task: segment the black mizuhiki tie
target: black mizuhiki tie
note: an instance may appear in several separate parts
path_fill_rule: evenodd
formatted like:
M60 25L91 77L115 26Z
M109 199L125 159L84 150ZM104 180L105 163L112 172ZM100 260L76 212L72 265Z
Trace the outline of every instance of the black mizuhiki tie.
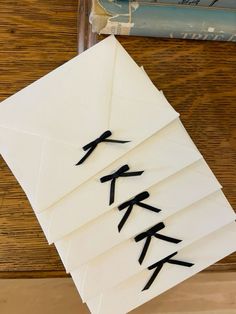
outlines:
M129 142L131 141L124 141L112 139L108 139L112 134L113 133L109 130L107 130L99 137L93 141L84 146L83 149L85 151L89 150L88 151L85 155L76 165L76 166L82 164L90 155L95 149L99 143L104 142L117 143L124 144Z
M149 270L155 269L152 275L149 280L145 286L142 290L143 291L149 289L154 281L161 270L165 263L173 264L186 267L191 267L195 264L187 262L174 259L172 259L174 256L178 254L178 252L176 252L172 254L148 267L148 271Z
M177 244L178 243L179 243L183 240L181 240L167 236L157 233L159 231L165 228L165 226L163 222L161 222L152 227L146 231L141 233L134 238L136 242L138 242L144 239L146 239L143 249L139 258L139 262L141 265L145 257L153 236L161 240Z
M145 171L127 172L129 170L129 166L126 164L118 169L117 171L109 175L104 176L101 178L100 179L101 183L108 182L106 181L111 181L110 193L109 204L110 205L114 202L115 194L115 187L116 179L118 179L120 177L125 177L140 176Z
M218 0L214 0L208 5L210 6L214 6L215 3L219 1Z
M120 211L126 208L127 208L127 210L124 215L119 224L118 227L119 232L120 232L128 218L132 211L134 205L141 207L154 212L158 213L162 210L160 209L144 203L141 202L146 199L151 195L146 191L135 196L135 197L130 200L125 202L118 206L118 208Z

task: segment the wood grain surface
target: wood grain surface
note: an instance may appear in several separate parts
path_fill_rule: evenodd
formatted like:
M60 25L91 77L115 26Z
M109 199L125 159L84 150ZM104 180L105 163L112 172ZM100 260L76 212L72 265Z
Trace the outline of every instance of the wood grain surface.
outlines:
M180 114L187 130L221 183L224 187L224 191L232 206L236 208L236 91L236 45L232 43L159 39L153 38L119 37L121 42L138 64L143 66L157 87L163 91L170 102ZM6 0L0 2L0 100L4 99L76 55L77 51L77 0L28 0L16 1ZM23 192L3 160L0 157L0 278L45 277L66 276L62 265L54 247L48 245L30 206ZM208 269L228 271L236 269L236 254L230 256ZM101 38L87 34L80 26L81 31L78 42L83 44L82 50ZM87 22L86 13L81 20L81 25L85 26Z
M212 314L236 314L236 300L235 296L236 284L236 273L229 272L227 273L205 273L198 274L189 279L150 301L130 312L130 314ZM0 280L0 310L1 314L63 314L67 313L72 314L90 314L86 304L83 304L77 292L72 280L69 278L50 278L48 279L28 279L16 280L12 279L6 280Z
M57 67L73 57L77 54L77 0L23 0L19 1L5 0L0 2L0 100L4 99ZM65 276L64 270L57 253L53 246L48 246L40 227L22 190L4 162L0 158L0 278L19 277L38 277Z

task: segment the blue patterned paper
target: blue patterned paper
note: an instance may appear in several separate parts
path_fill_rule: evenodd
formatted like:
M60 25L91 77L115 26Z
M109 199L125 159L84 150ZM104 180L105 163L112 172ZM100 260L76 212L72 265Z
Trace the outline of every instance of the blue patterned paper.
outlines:
M134 35L160 37L182 38L191 39L214 40L236 41L236 10L232 10L215 8L208 8L196 6L159 5L150 0L145 2L141 1L109 0L101 0L99 1L103 8L112 16L109 20L113 25L110 33L118 34L122 34L122 28L129 27L129 34Z

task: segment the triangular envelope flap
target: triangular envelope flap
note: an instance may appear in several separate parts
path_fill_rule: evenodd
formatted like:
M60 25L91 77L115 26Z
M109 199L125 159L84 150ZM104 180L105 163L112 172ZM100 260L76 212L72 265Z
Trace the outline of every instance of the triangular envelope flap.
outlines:
M128 54L118 42L114 71L111 106L109 126L111 129L118 130L121 137L125 137L129 136L133 141L137 138L139 142L143 139L151 135L178 117L179 115L170 105L162 93L157 90L148 77L141 68L138 68L136 63L132 59L128 58Z
M179 116L169 104L165 97L155 87L144 72L137 65L119 43L112 36L110 40L114 40L116 45L116 49L112 71L114 75L111 80L112 87L108 94L110 97L110 106L105 116L107 120L104 124L108 129L115 130L114 137L126 140L131 140L131 142L124 145L112 145L112 150L110 145L102 145L96 149L96 160L90 157L87 163L86 167L73 167L77 160L72 156L79 156L79 149L77 153L77 147L73 147L59 142L54 142L48 143L48 151L45 146L43 157L39 183L37 193L37 210L46 208L53 204L53 200L59 200L90 177L87 173L95 174L104 167L105 159L112 161L116 159L116 156L121 156L130 149L149 137L154 133L168 124ZM99 160L103 160L103 167L99 168L100 165ZM98 123L91 120L91 124ZM88 130L85 125L84 130ZM56 184L62 182L64 184Z
M195 264L191 267L181 267L178 265L170 264L166 263L158 275L150 288L142 292L142 290L153 272L146 269L124 281L118 285L112 288L90 300L86 302L91 312L98 314L110 314L111 312L115 314L126 313L146 302L194 275L214 263L220 260L224 257L234 252L236 248L235 238L236 236L236 224L233 222L186 247L179 251L175 259L182 261L189 262Z
M38 211L44 210L58 201L67 194L107 166L158 130L175 119L178 115L150 82L150 81L115 38L111 36L79 56L73 59L3 102L0 106L0 125L9 128L44 137L50 141L44 145L40 168L40 177L35 198L34 208ZM132 141L123 145L118 145L103 143L96 149L96 157L92 154L86 162L86 167L75 167L75 163L79 161L84 154L82 147L97 137L109 127L114 133L114 138ZM113 96L113 83L115 91L118 95L123 87L122 96ZM143 95L141 99L140 90L143 85ZM133 77L137 77L137 84ZM127 100L123 96L128 96ZM119 74L115 74L117 70Z
M0 105L0 125L18 130L27 132L75 144L81 147L88 142L99 136L108 125L110 101L110 94L117 41L112 37L110 37L78 56L63 65L4 101Z
M9 165L28 196L35 210L43 209L58 200L63 194L69 192L62 187L68 182L69 190L78 185L78 179L75 185L74 175L66 178L66 174L75 174L72 170L68 171L71 167L82 182L84 177L78 173L75 164L84 153L82 146L96 137L103 132L108 125L109 99L107 91L111 86L117 41L111 37L63 65L4 101L0 105L0 126L9 131L1 132L2 139L0 151L8 151L4 158ZM46 155L50 143L51 151L55 150L59 155L48 156L53 161L48 166L52 166L49 176L45 176L46 181L38 183L39 171L44 168L44 163L38 161ZM36 190L40 189L40 184L48 186L50 180L52 196L44 189L41 203L37 201ZM57 173L66 169L63 175L66 182L60 181L59 192L56 185ZM61 141L45 141L43 148L37 144L44 139L57 139ZM57 159L61 158L58 163L64 166L57 169L53 165ZM11 129L16 137L8 138ZM34 162L35 171L29 171L30 167ZM18 150L17 154L12 155L10 151ZM77 160L67 154L72 152ZM68 159L63 160L64 154ZM73 142L78 145L73 147ZM20 159L20 154L25 157ZM19 142L15 141L19 136ZM48 202L47 195L51 201ZM33 153L34 158L30 159Z
M15 176L20 183L27 196L33 205L36 187L36 183L35 178L38 178L42 147L43 143L43 139L37 136L12 130L10 129L0 127L0 151L4 159Z

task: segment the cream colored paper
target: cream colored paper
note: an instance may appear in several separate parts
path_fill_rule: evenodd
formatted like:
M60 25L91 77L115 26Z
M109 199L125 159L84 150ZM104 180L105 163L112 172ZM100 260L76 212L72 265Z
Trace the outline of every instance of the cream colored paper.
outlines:
M74 190L97 173L125 154L178 117L178 115L115 38L110 36L87 51L76 57L1 103L0 108L0 152L25 191L35 211L40 212L57 203L66 195ZM85 154L82 147L97 138L109 128L112 132L111 139L130 140L127 144L100 143L90 157L81 166L74 166Z
M152 185L161 181L183 169L196 161L201 159L202 157L179 120L177 119L140 145L89 180L68 196L63 198L59 203L45 211L37 214L37 217L47 238L50 243L56 241L87 223L95 219L130 198L141 192ZM116 183L115 194L115 202L109 207L110 182L101 183L100 178L117 170L125 164L129 165L131 171L137 171L144 170L142 176L118 178Z
M178 254L173 258L183 261L194 263L194 266L190 267L191 268L166 263L156 278L153 284L148 290L142 291L153 272L153 270L144 270L113 288L106 291L106 292L87 302L88 305L92 314L124 314L139 306L178 284L228 255L236 251L236 223L232 221L232 223L218 230L187 247L179 251Z
M150 197L143 202L161 209L159 213L152 212L138 206L134 206L131 214L120 233L117 227L124 214L126 209L119 212L118 208L114 208L103 215L80 228L60 240L55 242L56 247L67 271L71 271L115 246L125 241L146 229L185 208L193 204L197 201L220 189L221 187L204 160L202 159L198 161L148 189ZM77 250L78 246L83 254L78 254Z
M236 217L234 212L221 191L218 191L203 199L195 203L191 206L171 216L163 221L165 228L159 231L158 234L173 237L182 241L177 244L157 239L153 235L147 253L141 265L139 264L138 260L144 246L145 240L136 243L134 237L114 247L105 253L92 260L86 264L71 272L72 277L79 290L81 295L85 301L115 286L156 262L175 252L180 250L207 235L234 221Z

